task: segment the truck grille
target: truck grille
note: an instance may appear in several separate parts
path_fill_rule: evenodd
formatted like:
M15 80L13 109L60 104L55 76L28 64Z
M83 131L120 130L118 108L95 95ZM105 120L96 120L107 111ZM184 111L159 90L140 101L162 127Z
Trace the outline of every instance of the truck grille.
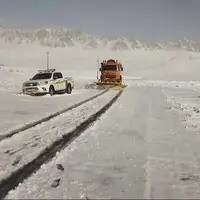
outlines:
M25 87L28 87L37 86L37 83L27 83L26 82Z
M116 76L114 75L106 75L106 78L116 78Z
M38 88L36 87L30 87L25 89L26 91L31 90L38 90Z

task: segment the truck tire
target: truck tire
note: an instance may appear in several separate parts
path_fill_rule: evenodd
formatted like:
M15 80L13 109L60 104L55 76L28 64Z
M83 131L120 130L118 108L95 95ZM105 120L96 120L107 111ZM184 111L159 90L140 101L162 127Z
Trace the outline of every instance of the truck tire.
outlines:
M68 84L66 88L66 92L67 94L71 94L72 90L71 84Z
M101 74L100 79L100 81L103 82L103 76Z
M121 83L122 81L122 77L120 75L120 80L117 82Z
M49 93L52 97L55 93L55 90L53 86L50 86L49 91Z

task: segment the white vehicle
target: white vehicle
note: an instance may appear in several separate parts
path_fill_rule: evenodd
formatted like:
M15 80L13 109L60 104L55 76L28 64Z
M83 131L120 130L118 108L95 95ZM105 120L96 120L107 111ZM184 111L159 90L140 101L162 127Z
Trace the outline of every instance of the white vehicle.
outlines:
M74 82L71 77L69 78L65 78L62 73L57 71L54 69L49 69L47 70L38 70L38 72L33 78L29 79L29 81L24 82L22 86L22 90L23 94L33 95L40 94L49 94L52 96L57 93L66 93L71 94L72 90L73 88L74 90Z

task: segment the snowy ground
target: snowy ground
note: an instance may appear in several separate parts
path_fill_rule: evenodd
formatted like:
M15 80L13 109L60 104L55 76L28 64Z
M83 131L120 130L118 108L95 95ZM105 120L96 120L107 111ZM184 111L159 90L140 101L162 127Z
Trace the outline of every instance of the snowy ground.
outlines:
M105 115L81 136L63 151L58 154L51 162L42 166L38 172L28 179L15 190L9 193L8 198L69 198L81 198L86 197L91 198L189 198L200 197L199 182L200 165L199 158L200 155L198 145L200 139L200 135L191 129L189 130L185 129L180 120L178 112L171 110L172 105L166 101L166 97L161 88L157 87L132 87L126 89L122 96ZM59 170L55 165L61 164L65 171ZM165 88L164 92L169 92L174 90ZM56 188L54 182L60 180Z
M1 160L0 165L0 180L1 180L10 175L14 170L18 169L25 164L26 164L38 156L42 151L64 135L68 133L77 127L81 123L88 118L93 114L98 111L116 95L118 91L114 90L106 93L94 100L74 109L70 112L61 115L56 118L25 131L16 135L11 138L5 140L0 143L0 156Z
M177 80L180 87L189 87L193 85L200 86L199 79L199 71L200 58L199 54L190 52L180 51L169 52L165 51L148 51L140 50L127 52L109 51L83 51L75 49L59 49L61 48L51 49L41 47L35 44L24 44L20 45L16 44L3 43L0 41L1 45L4 49L0 49L0 63L4 64L5 66L0 67L0 118L1 122L0 127L0 135L4 134L8 131L23 124L31 121L62 108L82 100L97 92L93 90L85 90L85 85L92 82L96 79L96 71L98 67L96 61L97 57L101 60L111 58L115 58L121 61L124 66L124 83L128 85L160 85L168 87L177 87ZM22 83L34 75L38 69L46 68L46 59L45 52L50 50L50 67L59 69L67 76L72 76L75 81L75 89L72 96L60 95L59 98L37 97L28 97L16 95L21 89Z
M176 91L172 90L170 92L170 90L166 93L165 94L167 98L167 101L172 105L174 110L175 110L179 113L180 117L180 118L186 129L191 129L191 128L197 132L197 134L200 134L200 121L199 123L200 115L200 95L199 91L186 89L183 89L181 90Z
M18 95L6 92L0 92L1 96L0 115L0 135L4 135L11 130L15 128L20 127L25 124L29 123L37 119L39 119L50 114L71 106L88 98L100 92L93 90L87 90L81 89L79 90L74 90L71 95L56 95L53 97L49 96L49 95L41 97L35 97L22 95Z
M21 68L15 67L5 66L0 68L0 122L0 135L3 135L15 128L19 127L32 121L41 118L57 111L75 104L88 98L100 92L95 90L89 89L85 89L86 82L88 81L79 79L77 82L75 78L75 88L71 95L56 95L52 97L48 95L44 96L39 96L35 97L31 96L21 95L17 94L21 91L22 82L27 80L36 73L38 73L36 69Z
M40 170L8 195L9 198L78 198L86 196L90 198L179 198L200 198L199 184L200 176L200 156L199 151L200 129L200 97L200 84L199 80L200 68L200 54L183 51L151 51L139 50L127 52L109 51L84 51L72 49L51 49L50 60L51 66L63 71L66 75L74 77L76 89L72 95L56 96L52 98L48 97L28 97L16 95L21 89L22 82L32 76L37 70L45 67L46 60L45 53L49 49L32 45L18 45L4 44L4 49L0 49L1 63L5 64L0 70L0 106L1 134L17 125L30 121L43 115L71 105L97 93L98 91L85 89L85 85L95 80L97 67L96 59L104 60L110 58L119 59L124 66L124 81L128 86L118 101L110 108L106 114L81 136L50 162L42 166ZM20 158L19 166L32 155L37 154L41 149L37 148L35 138L30 138L35 130L46 141L50 142L58 137L57 132L58 122L62 124L62 131L79 122L67 117L60 121L51 120L55 127L50 133L48 128L41 125L34 129L22 133L0 143L1 148L0 157L3 160L1 170L10 165L6 173L1 172L1 177L7 176L14 168L12 164L16 158ZM8 155L4 153L11 149L18 151L8 159ZM55 188L51 186L56 179L60 179L60 184ZM64 171L60 171L56 168L56 164L62 164ZM83 115L77 111L74 115L80 117ZM38 146L42 147L42 139ZM64 121L71 122L67 125Z

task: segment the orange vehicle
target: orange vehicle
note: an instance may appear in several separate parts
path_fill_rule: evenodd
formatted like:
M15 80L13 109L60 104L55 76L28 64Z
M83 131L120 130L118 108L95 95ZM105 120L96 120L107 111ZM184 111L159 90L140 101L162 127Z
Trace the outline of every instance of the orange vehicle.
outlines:
M101 63L101 66L99 70L101 73L100 78L100 82L103 84L117 85L122 83L122 73L121 73L123 70L122 64L116 60L111 59L106 61L106 60Z

